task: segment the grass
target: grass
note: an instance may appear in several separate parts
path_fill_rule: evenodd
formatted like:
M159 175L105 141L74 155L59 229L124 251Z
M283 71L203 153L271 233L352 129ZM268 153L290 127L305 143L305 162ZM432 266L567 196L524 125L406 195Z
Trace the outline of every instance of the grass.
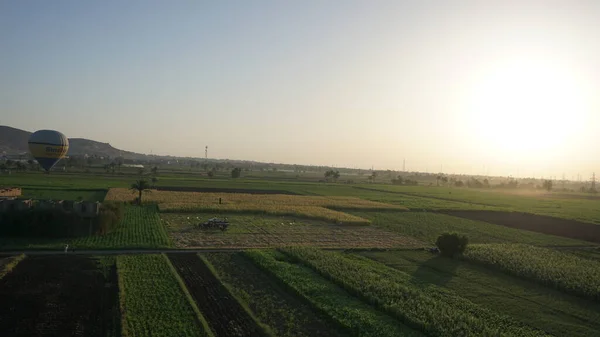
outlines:
M432 284L451 290L460 296L477 304L504 315L511 316L523 323L557 336L596 336L600 330L600 305L524 280L460 260L443 258L423 251L388 251L372 252L365 251L356 253L411 275L412 282L423 285Z
M64 249L64 245L68 243L71 248L80 249L116 249L139 248L167 248L171 246L171 242L161 221L155 206L146 206L142 207L127 205L125 209L124 217L113 232L103 235L95 235L76 238L65 239L23 238L0 238L0 249L4 250L27 249Z
M169 266L165 255L131 255L127 256L118 256L117 261L119 277L120 300L122 316L122 333L124 337L142 336L165 337L206 336L208 335L199 322L197 316Z
M73 200L96 201L103 201L107 192L107 189L69 189L47 188L24 188L22 198L40 199L59 200Z
M488 244L486 245L470 245L463 255L463 258L468 261L492 267L516 276L532 280L575 295L600 301L600 262L579 257L575 255L549 249L527 245L511 244Z
M459 232L466 235L471 243L523 243L535 245L574 246L589 246L590 243L573 239L516 229L484 222L471 220L433 212L353 212L353 214L371 220L373 225L379 227L433 244L439 235L444 232L451 231Z
M427 335L444 336L466 336L470 335L483 336L546 336L544 332L527 326L507 316L502 315L480 306L446 289L433 285L422 286L414 283L410 275L365 258L337 253L304 248L291 248L283 250L285 253L355 295L396 318L401 322Z
M405 336L423 336L422 334L409 328L387 315L377 310L370 305L349 294L337 286L306 267L293 263L278 251L248 251L244 253L259 267L277 279L288 288L311 304L312 307L332 321L336 322L343 335L368 337Z

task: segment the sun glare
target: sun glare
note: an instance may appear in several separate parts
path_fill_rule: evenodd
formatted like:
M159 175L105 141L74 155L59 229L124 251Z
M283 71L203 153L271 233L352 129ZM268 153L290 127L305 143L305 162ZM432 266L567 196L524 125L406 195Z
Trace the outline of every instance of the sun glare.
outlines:
M575 78L561 66L536 61L534 62L515 62L496 67L480 79L471 93L469 110L471 122L477 139L492 147L492 150L523 157L545 156L560 148L568 147L572 137L575 134L584 109L583 97L579 92Z

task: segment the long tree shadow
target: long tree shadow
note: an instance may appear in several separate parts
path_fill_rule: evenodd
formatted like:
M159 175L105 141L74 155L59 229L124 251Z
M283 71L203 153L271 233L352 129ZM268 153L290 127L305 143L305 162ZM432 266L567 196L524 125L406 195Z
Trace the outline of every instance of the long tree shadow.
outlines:
M418 268L412 275L411 282L418 284L434 284L440 286L445 286L455 275L455 271L459 265L460 261L438 255L434 255L429 259L420 263Z

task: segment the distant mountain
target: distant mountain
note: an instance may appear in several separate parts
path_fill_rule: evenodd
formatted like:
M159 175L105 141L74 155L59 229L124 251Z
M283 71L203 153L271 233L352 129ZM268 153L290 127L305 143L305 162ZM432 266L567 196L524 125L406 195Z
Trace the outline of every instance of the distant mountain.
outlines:
M115 148L108 143L103 143L82 138L69 138L69 148L68 155L89 155L117 157L121 155L127 158L134 158L145 157L145 155L127 151L123 151ZM6 126L0 126L0 154L5 155L10 155L21 154L29 151L28 146L28 140L32 132L30 132Z

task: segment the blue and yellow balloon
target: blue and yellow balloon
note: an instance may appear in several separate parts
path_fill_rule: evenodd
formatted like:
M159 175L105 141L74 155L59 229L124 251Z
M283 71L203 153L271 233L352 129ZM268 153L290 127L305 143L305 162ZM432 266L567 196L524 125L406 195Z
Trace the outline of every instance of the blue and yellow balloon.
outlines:
M69 146L68 138L63 134L57 131L51 130L40 130L33 133L30 137L28 143L30 152L40 165L44 169L49 172L55 164L67 154Z

